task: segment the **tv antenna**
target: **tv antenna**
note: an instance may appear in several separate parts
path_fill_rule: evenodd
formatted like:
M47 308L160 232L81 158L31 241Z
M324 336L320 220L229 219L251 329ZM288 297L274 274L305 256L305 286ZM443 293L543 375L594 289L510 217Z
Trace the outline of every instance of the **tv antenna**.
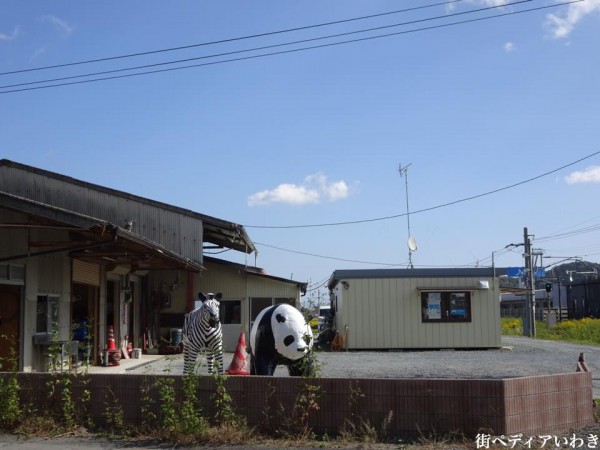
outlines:
M407 227L408 231L408 239L407 244L409 251L409 268L413 269L412 257L412 253L417 250L417 245L416 240L412 237L411 233L410 224L409 201L408 186L408 168L413 164L411 163L403 167L401 163L399 166L399 175L405 179L406 206Z

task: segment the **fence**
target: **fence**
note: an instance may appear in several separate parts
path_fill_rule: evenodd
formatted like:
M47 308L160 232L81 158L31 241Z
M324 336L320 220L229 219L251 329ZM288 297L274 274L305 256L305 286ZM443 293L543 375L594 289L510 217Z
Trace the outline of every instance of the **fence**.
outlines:
M393 436L414 436L423 433L448 433L461 432L470 437L482 432L498 435L558 433L594 424L591 372L583 372L505 379L344 379L327 378L309 379L285 377L240 376L226 378L225 384L237 412L246 418L248 424L267 430L277 430L293 417L299 398L309 385L316 387L318 409L309 411L308 424L315 432L335 435L349 421L367 423L377 428L386 423L388 433ZM91 398L87 408L92 420L99 425L104 424L107 405L117 402L122 409L125 422L132 425L141 424L142 405L151 397L158 414L158 391L154 388L142 393L143 387L156 386L157 377L173 377L177 401L182 399L182 376L166 375L113 375L91 374L74 376L71 385L74 400L80 398L84 389L91 390ZM56 407L47 396L47 382L58 376L45 373L17 373L23 402L30 402L40 410ZM196 394L209 418L213 413L210 399L215 391L215 380L208 376L199 376ZM15 374L0 373L4 378Z
M546 321L549 315L553 315L558 320L569 320L569 312L567 308L561 308L560 310L557 308L551 308L549 312L547 308L536 307L535 316L536 314L536 320L541 321ZM520 318L524 317L525 312L525 308L522 306L515 306L511 305L511 306L501 308L501 317L513 317Z

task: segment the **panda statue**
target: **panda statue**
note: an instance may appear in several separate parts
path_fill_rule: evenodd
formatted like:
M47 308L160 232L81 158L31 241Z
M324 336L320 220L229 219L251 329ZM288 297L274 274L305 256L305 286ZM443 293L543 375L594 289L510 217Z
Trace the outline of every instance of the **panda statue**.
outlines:
M278 304L264 309L259 313L252 327L250 335L250 371L252 375L273 375L277 365L287 365L290 376L309 376L314 375L314 366L310 351L313 345L313 334L303 315L293 306L286 304Z

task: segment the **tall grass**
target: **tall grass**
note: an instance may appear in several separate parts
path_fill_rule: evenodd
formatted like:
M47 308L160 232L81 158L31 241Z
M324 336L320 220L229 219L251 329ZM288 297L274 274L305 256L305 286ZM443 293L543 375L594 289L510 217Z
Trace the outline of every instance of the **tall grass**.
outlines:
M502 335L512 335L523 336L523 327L521 318L509 317L501 317L501 331Z
M568 320L560 322L552 326L548 326L546 322L540 321L536 321L536 336L541 339L558 340L573 342L592 345L600 345L600 319L585 318L578 320ZM523 335L522 318L512 318L506 317L501 319L501 327L503 335Z

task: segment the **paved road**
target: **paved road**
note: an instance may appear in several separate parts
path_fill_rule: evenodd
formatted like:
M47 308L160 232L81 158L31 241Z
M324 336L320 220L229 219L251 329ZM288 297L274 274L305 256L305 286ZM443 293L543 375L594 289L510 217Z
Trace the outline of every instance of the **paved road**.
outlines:
M166 450L176 448L180 449L227 450L248 450L252 449L271 450L276 450L281 447L272 447L259 445L255 446L246 445L232 446L206 446L202 445L194 446L183 446L166 443L161 443L154 440L110 440L102 438L92 437L73 437L46 439L40 438L22 438L9 435L0 435L0 449L37 450L50 450L54 449L59 450L95 450L132 449ZM286 447L287 450L295 450L295 448L290 447ZM390 449L397 448L394 446L386 446ZM322 447L307 447L317 449Z
M321 377L336 378L459 378L509 378L513 377L562 373L575 371L580 354L583 353L588 366L593 375L594 398L600 398L600 347L511 336L502 336L502 349L484 350L430 351L350 352L318 352L317 356ZM152 362L148 365L127 371L127 373L183 373L183 359L181 354ZM279 366L274 376L288 376L286 367ZM233 354L225 353L224 358L226 368L230 364ZM197 373L207 373L202 359Z

